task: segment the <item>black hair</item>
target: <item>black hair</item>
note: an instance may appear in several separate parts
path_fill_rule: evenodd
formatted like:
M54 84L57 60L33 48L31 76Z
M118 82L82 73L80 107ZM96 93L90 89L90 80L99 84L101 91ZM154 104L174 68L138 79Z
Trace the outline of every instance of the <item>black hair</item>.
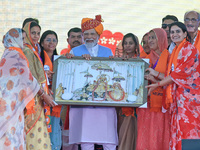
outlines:
M172 23L169 27L169 32L171 32L171 27L176 25L177 26L180 28L181 28L181 30L185 33L186 32L187 33L186 40L190 42L191 42L191 38L189 34L185 25L186 24L184 24L181 22L176 22Z
M82 30L80 28L76 27L75 28L71 28L68 32L68 37L70 37L70 33L72 32L79 33L77 32L82 32Z
M36 26L38 26L40 29L41 31L41 29L40 25L35 22L31 22L30 25L30 29Z
M32 22L37 22L35 23L39 24L39 20L35 18L27 18L23 21L22 28L25 28L23 27L27 24L25 23Z
M148 36L149 33L148 32L144 34L141 41L141 45L142 45L144 37L147 36Z
M41 55L40 55L42 59L43 63L43 66L45 61L44 54L44 49L42 45L43 42L47 35L52 34L53 34L57 37L56 38L58 42L58 37L56 33L57 32L55 32L51 30L46 30L48 31L45 31L42 35L40 39L40 44L39 42L41 49ZM56 55L58 55L56 48L53 52L53 56ZM52 56L51 61L54 61L52 59L54 58Z
M173 22L178 22L178 18L176 16L172 15L169 15L165 16L162 20L162 24L165 20L169 19L175 21Z
M137 36L131 33L126 34L123 38L122 43L123 50L124 48L124 43L126 38L131 37L133 40L135 44L137 57L138 56L140 55L139 44L139 42Z

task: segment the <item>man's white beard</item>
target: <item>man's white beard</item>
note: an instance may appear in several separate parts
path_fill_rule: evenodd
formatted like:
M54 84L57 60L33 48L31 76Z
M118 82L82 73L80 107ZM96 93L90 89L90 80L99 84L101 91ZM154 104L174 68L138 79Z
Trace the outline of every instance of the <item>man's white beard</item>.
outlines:
M98 42L98 38L99 40L98 36L97 39L92 42L87 42L87 40L94 40L92 39L85 39L84 42L87 48L91 48L95 46L96 46L96 45Z

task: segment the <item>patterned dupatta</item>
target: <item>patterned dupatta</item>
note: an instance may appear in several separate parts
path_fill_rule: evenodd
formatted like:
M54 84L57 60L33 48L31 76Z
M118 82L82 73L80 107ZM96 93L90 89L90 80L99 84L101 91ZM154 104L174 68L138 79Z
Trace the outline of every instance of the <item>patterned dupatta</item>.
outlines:
M169 76L171 72L172 68L172 64L173 64L174 70L177 66L177 61L178 55L181 49L186 41L186 39L184 39L180 45L177 47L176 45L175 48L173 50L172 55L171 53L170 59L168 65L167 73L166 76ZM166 105L166 108L169 108L170 103L173 103L172 92L172 84L171 84L167 86L166 91L166 103L165 101Z
M168 66L167 75L167 76L171 76L172 80L178 85L188 89L189 93L192 94L196 94L200 95L200 77L199 79L200 74L199 55L198 50L190 43L184 39L177 48L177 46L176 46L173 51L170 58ZM166 108L169 108L170 103L173 103L173 99L172 95L174 95L174 88L175 84L171 84L167 86L166 93L166 97L165 101L166 105Z
M29 61L31 67L33 68L30 68L33 75L37 80L46 93L47 94L49 94L48 86L46 76L41 58L38 52L40 51L38 47L34 44L31 38L31 34L30 27L31 22L25 25L24 29L27 35L26 40L26 44L24 52ZM34 117L31 117L31 113L30 115L27 111L26 123L28 124L27 127L27 133L29 132L38 120L40 117L41 112L44 110L47 126L48 131L51 132L51 126L50 111L50 107L45 104L37 104L39 105L35 107L33 113L34 113ZM38 103L43 103L38 99L40 99L38 96L34 98L37 99L41 102ZM32 106L34 107L34 103Z
M37 93L40 88L40 87L37 81L32 75L29 69L27 60L23 53L21 49L23 48L22 34L22 30L17 28L15 28L8 31L4 38L4 45L6 49L5 50L2 56L2 58L0 62L0 139L7 130L10 124L16 124L14 123L18 121L20 115L24 110L26 106L34 97Z

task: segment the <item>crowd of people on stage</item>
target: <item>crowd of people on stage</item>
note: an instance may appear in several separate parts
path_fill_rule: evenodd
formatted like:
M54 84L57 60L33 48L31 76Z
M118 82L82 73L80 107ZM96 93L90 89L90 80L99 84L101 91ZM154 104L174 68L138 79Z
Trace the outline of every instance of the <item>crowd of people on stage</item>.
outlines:
M200 139L200 32L198 28L200 25L200 14L196 11L187 11L184 16L184 23L178 21L177 17L173 15L167 15L163 18L161 27L156 27L145 33L140 43L137 36L133 33L127 33L117 47L114 56L110 48L99 45L98 41L103 31L103 27L101 15L97 15L95 19L89 18L83 18L81 22L81 28L74 27L69 30L67 41L69 46L61 51L61 55L69 59L75 56L81 56L88 60L92 59L92 57L109 57L112 59L116 57L120 57L125 61L130 58L144 58L149 59L149 68L146 69L145 79L148 80L148 89L147 108L125 107L116 108L112 107L74 106L58 105L53 99L53 93L51 89L52 84L54 55L58 55L57 51L58 37L55 31L47 30L41 36L41 27L37 19L30 18L26 18L23 23L22 28L12 28L5 34L2 41L5 48L4 52L0 61L0 141L1 149L8 150L72 150L158 150L182 150L182 139ZM63 138L66 130L68 138Z

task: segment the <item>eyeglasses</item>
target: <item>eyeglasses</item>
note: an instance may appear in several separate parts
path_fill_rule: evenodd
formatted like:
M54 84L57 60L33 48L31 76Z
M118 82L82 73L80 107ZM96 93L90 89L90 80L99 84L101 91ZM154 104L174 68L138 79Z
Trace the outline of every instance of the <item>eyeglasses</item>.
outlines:
M52 40L53 43L57 43L57 40L55 39L47 38L46 40L47 42L51 42Z
M162 24L162 28L165 29L171 25L172 24Z
M189 19L191 18L185 18L184 21L187 22L191 21L193 23L197 22L199 20L194 18Z

